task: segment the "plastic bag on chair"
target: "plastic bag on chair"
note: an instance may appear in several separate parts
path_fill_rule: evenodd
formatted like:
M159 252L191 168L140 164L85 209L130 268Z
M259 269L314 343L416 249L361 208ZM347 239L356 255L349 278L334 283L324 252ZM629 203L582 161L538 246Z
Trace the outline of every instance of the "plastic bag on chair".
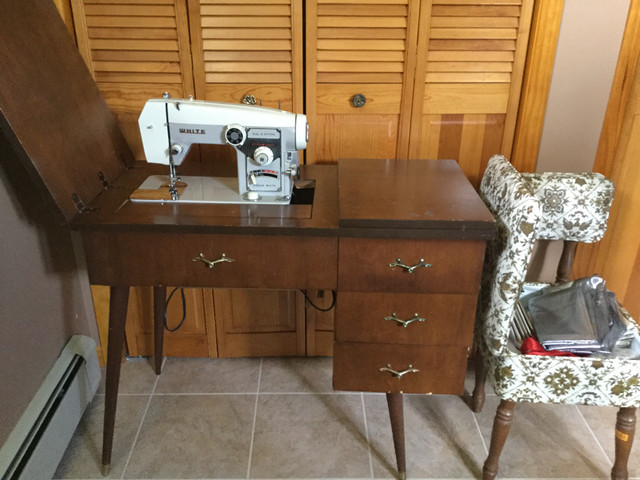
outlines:
M610 353L618 339L625 333L626 328L620 319L614 294L606 289L604 280L596 275L545 288L527 302L527 307L540 344L547 350L561 350L578 354Z

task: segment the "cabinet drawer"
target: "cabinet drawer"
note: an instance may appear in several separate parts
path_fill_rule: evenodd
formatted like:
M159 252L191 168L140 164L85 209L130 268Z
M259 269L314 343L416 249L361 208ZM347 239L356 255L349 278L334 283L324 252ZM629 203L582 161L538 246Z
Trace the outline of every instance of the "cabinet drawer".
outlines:
M341 292L338 298L335 330L336 342L366 342L377 343L468 346L472 343L476 301L476 296L468 294L398 294L351 292ZM394 313L397 320L410 322L405 326L394 319Z
M334 345L333 374L333 387L337 390L416 393L451 394L463 394L468 352L467 347L435 346L427 347L411 345L407 346L378 344L344 343L338 342ZM407 373L398 378L387 371L379 370L388 366L395 371L400 372L411 367L419 371Z
M485 248L485 243L481 241L440 239L422 240L354 238L341 238L339 242L338 284L341 291L377 291L419 293L478 293ZM392 265L398 262L412 268L420 263L422 259L429 267L416 267L412 272L407 268Z
M337 242L336 238L322 237L196 234L162 234L162 242L157 241L158 236L153 234L105 234L101 232L92 232L84 236L91 283L111 285L172 285L190 287L263 288L295 289L299 288L336 289ZM221 261L211 268L201 261L193 261L201 255L211 261L221 260L223 253L231 262Z
M322 114L400 114L402 84L369 84L318 84L316 88L317 92L316 98L317 108L317 113Z

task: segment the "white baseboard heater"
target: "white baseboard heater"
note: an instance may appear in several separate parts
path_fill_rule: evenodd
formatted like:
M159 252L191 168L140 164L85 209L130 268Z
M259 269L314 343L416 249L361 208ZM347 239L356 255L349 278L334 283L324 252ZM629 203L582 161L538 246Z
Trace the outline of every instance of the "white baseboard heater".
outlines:
M0 449L0 476L1 480L36 479L49 479L53 476L86 407L94 396L100 382L101 374L97 358L95 341L89 337L78 335L71 338L31 402L4 444Z

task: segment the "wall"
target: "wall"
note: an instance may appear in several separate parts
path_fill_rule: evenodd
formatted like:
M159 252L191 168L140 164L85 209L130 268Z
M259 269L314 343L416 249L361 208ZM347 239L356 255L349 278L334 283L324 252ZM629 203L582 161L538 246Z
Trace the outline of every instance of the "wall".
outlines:
M551 80L538 152L536 171L562 171L573 172L592 171L612 85L631 0L613 0L605 2L598 0L565 0L564 4ZM528 275L529 280L554 281L556 274L555 268L562 249L562 242L539 242L536 246Z
M77 271L68 228L54 222L51 207L47 200L38 195L26 174L17 167L18 162L0 133L0 216L2 223L0 230L0 405L2 409L0 416L0 446L6 440L70 337L74 334L92 334L90 324L96 325L91 311L87 309L83 294L85 288Z
M538 158L537 171L563 171L576 172L592 170L624 31L630 0L565 0L549 94Z

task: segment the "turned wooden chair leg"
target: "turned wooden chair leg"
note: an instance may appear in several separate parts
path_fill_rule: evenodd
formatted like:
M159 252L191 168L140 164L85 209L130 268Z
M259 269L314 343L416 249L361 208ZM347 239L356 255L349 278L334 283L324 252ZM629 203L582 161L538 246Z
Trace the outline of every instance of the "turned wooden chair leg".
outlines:
M475 385L469 405L473 412L477 413L481 412L485 402L485 387L487 374L482 356L476 351L474 358L475 374Z
M509 433L513 417L513 410L515 406L515 402L507 400L501 400L500 404L497 409L494 421L490 445L489 454L485 462L483 469L483 480L493 480L496 476L498 472L498 468L499 458L507 437Z
M627 465L634 437L636 420L635 407L624 407L619 409L617 416L615 435L615 460L611 475L612 480L626 480L628 477L628 470Z

